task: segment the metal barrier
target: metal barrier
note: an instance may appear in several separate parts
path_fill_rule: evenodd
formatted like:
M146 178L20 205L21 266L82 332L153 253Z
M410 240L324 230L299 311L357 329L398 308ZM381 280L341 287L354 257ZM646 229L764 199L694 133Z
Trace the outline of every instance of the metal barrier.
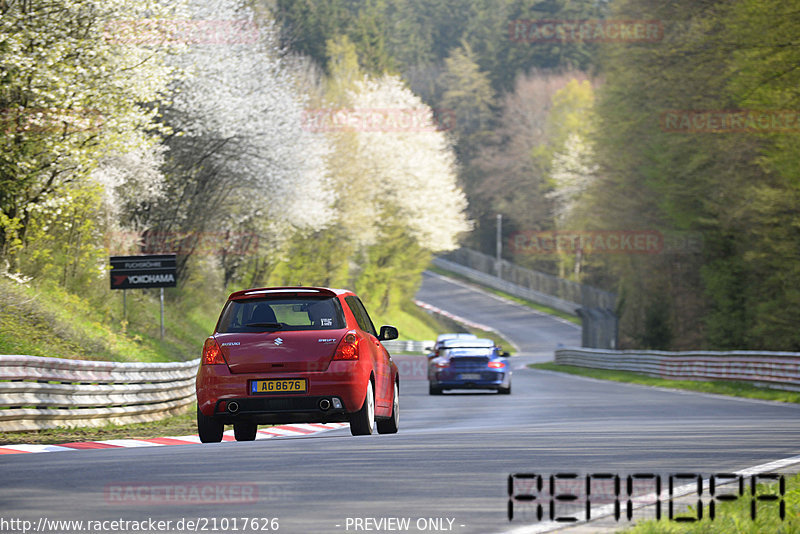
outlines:
M383 346L391 353L403 352L424 353L426 348L434 345L435 341L421 341L399 340L382 341Z
M650 351L637 351L633 350L615 351L579 348L563 348L555 350L555 363L590 368L637 372L645 375L674 380L724 380L748 382L759 386L792 391L800 391L800 353L786 352L735 351L725 352L700 351L682 352Z
M493 275L441 258L432 258L432 264L446 270L463 276L478 283L531 301L536 302L573 315L577 315L577 311L581 306L576 303L568 301L508 282Z
M580 317L582 321L582 346L596 348L616 348L618 344L618 319L613 312L617 295L593 287L518 266L505 260L500 261L500 276L496 276L498 265L496 259L488 255L466 248L462 248L432 260L433 265L465 277L479 284Z
M195 380L199 359L185 362L165 363L126 363L74 360L56 358L12 355L0 355L0 431L6 432L35 430L72 426L101 426L108 423L125 424L154 421L181 411L195 400Z
M611 309L585 308L581 308L576 311L578 315L582 320L582 339L581 346L585 348L610 349L616 349L618 345L618 319Z
M523 290L531 296L520 294L518 296L541 303L571 314L576 314L575 310L580 307L588 308L615 309L616 294L587 285L560 278L556 276L518 266L506 260L501 260L499 272L496 258L468 248L461 248L434 259L433 264L452 271L449 267L436 263L443 260L452 266L454 264L487 275L491 280L491 284L485 282L486 278L477 281L488 285L503 283L512 290L492 285L497 288L516 295L515 291ZM467 274L459 270L454 272L468 276Z

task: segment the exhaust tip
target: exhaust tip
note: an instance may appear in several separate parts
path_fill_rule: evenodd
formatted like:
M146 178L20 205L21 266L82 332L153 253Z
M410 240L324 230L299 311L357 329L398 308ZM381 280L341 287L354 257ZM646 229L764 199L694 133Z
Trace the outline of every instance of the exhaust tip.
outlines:
M330 409L331 403L328 399L321 399L319 402L319 408L324 411L326 411Z
M230 403L229 401L227 408L230 413L234 413L238 412L239 408L238 402L232 401Z

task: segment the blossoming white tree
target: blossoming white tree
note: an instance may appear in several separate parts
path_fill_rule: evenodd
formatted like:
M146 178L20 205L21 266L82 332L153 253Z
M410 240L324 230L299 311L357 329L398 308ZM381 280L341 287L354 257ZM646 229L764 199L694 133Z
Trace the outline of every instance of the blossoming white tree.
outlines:
M11 0L0 3L0 115L0 253L7 252L8 239L23 242L33 214L40 218L58 216L46 206L61 205L70 198L67 189L89 185L88 177L102 159L110 155L147 150L153 147L154 136L143 132L154 130L158 107L152 104L165 95L175 70L165 62L166 51L157 48L119 43L108 35L108 26L118 20L136 20L144 17L169 18L174 12L173 6L154 0L131 2L124 0L54 0L45 3Z
M382 123L374 128L367 125L355 127L356 150L354 154L364 171L363 179L369 186L373 203L369 211L373 213L391 213L406 227L422 248L432 252L450 250L457 247L457 237L471 228L465 218L466 198L457 183L455 156L450 142L435 120L433 112L395 76L387 75L377 80L365 79L357 82L348 95L348 99L354 109L376 114Z
M291 66L283 61L277 48L275 30L269 20L256 21L253 11L237 0L190 1L189 10L192 18L223 27L224 38L209 42L191 43L173 61L185 75L165 113L165 121L177 133L166 140L170 150L167 168L170 175L166 199L155 210L151 222L161 233L252 232L272 251L297 228L323 228L331 221L330 205L334 199L325 168L324 158L328 150L324 136L302 129L302 113L307 104L298 89ZM228 256L226 279L230 280L241 259Z

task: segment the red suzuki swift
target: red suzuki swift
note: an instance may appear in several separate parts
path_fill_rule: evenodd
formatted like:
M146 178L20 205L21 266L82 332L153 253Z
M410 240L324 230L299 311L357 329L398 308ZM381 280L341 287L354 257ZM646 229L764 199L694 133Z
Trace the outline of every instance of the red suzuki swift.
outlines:
M255 440L258 424L325 422L349 422L352 435L371 434L375 425L379 433L397 433L399 418L399 378L397 366L380 341L398 338L397 328L383 325L378 333L360 299L351 291L312 287L274 287L239 291L230 295L222 311L213 335L206 340L196 381L198 433L202 442L221 442L224 424L233 424L236 441Z

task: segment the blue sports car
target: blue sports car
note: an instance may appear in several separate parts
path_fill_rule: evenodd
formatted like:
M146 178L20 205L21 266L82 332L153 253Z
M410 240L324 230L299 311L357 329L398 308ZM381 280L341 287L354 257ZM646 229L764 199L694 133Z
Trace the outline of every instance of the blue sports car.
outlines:
M449 340L438 350L438 355L430 360L428 374L430 395L440 395L444 390L455 389L490 389L502 394L511 394L511 370L508 360L508 354L490 340L480 339Z

